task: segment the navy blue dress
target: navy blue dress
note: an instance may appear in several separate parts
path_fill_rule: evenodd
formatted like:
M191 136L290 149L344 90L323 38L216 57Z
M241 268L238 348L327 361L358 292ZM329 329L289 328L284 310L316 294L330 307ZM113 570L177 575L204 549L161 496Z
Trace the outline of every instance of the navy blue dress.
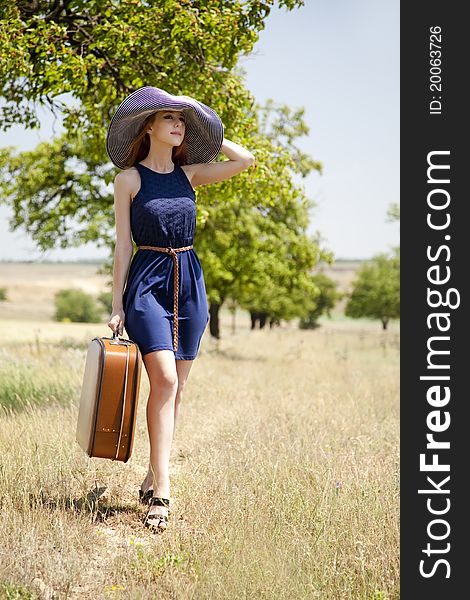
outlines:
M173 350L174 303L174 259L170 254L148 249L138 249L131 260L123 297L124 323L129 339L137 343L142 355L161 349ZM173 172L161 174L137 162L136 167L140 174L141 186L130 206L131 230L133 239L137 246L144 245L175 248L192 245L196 226L196 199L195 192L183 170L176 163ZM192 360L196 358L202 337L209 320L208 306L203 271L195 248L177 253L179 269L178 325L178 348L175 353L175 359Z

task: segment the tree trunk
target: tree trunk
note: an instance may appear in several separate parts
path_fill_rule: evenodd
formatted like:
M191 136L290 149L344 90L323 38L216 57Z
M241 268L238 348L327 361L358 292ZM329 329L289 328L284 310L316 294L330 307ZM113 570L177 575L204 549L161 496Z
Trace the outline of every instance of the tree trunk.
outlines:
M211 336L215 337L216 339L220 339L219 318L219 311L221 304L210 302L209 313L210 318L209 323L209 329Z
M387 328L388 323L389 319L388 317L384 317L380 320L382 321L383 330L386 330Z
M251 326L251 330L255 329L256 325L257 317L257 313L250 311Z

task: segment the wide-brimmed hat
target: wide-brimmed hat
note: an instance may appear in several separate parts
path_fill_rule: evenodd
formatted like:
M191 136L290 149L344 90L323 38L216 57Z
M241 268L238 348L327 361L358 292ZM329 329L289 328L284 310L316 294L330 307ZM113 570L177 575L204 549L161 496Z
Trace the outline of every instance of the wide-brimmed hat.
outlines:
M135 138L140 132L144 120L151 114L159 110L169 109L182 111L186 119L185 139L187 150L187 164L207 162L214 160L220 151L224 137L224 126L219 116L213 109L189 96L179 95L173 95L161 89L151 86L144 86L134 91L120 104L109 125L106 138L106 150L112 162L121 169L126 168L131 145Z

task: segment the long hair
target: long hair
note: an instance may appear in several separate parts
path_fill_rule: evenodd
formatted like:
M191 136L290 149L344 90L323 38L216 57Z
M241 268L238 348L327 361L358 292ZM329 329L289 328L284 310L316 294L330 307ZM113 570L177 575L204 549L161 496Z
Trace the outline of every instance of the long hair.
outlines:
M128 158L124 167L128 168L143 160L148 155L150 148L150 138L147 132L147 127L152 124L158 111L155 111L146 118L143 123L140 132L133 141L130 147ZM178 147L173 147L172 152L172 161L179 166L187 164L187 147L185 137L182 142Z

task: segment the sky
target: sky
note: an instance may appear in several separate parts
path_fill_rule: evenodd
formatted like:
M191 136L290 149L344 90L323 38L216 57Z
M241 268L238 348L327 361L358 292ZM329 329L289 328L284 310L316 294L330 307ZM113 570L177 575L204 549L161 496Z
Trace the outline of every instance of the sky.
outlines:
M297 141L299 148L323 164L323 175L315 171L302 180L307 195L317 203L311 212L310 233L320 231L323 247L332 251L336 259L367 259L380 252L386 252L399 243L399 224L387 222L387 211L391 203L399 202L399 0L305 0L305 6L290 12L274 7L251 54L241 58L239 64L246 72L246 86L261 105L269 98L288 105L293 109L306 108L304 117L310 133ZM108 256L108 250L89 244L76 248L40 251L24 230L10 231L8 221L12 211L8 207L0 206L0 260L84 260L102 259ZM41 110L41 130L27 130L17 125L0 134L0 147L15 145L19 151L32 149L41 141L50 139L59 133L61 128L47 111Z

